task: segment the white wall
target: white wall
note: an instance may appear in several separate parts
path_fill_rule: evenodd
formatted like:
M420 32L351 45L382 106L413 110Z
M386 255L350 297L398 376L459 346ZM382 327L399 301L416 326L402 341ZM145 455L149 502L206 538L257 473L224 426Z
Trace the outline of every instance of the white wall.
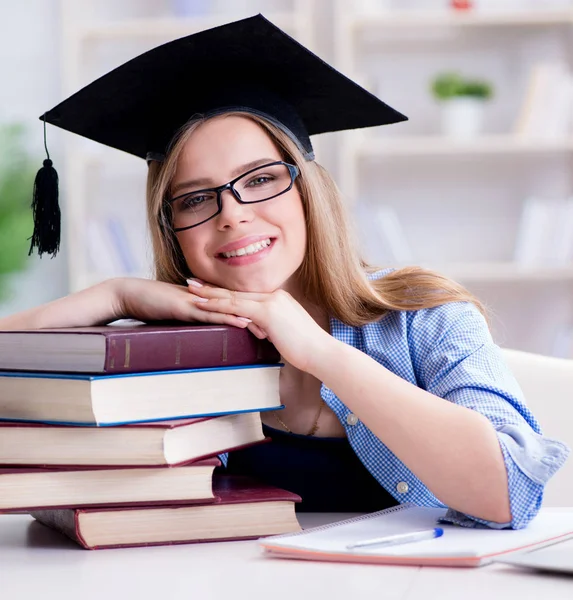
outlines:
M38 158L38 168L44 159L42 126L37 117L60 101L60 62L58 44L58 29L59 25L58 0L0 0L0 80L2 84L0 96L0 122L18 120L29 125L29 146ZM0 315L4 315L48 301L67 293L65 250L53 260L48 257L29 259L29 270L12 278L14 294L10 301L0 304ZM57 169L60 148L59 132L54 128L48 128L48 147Z

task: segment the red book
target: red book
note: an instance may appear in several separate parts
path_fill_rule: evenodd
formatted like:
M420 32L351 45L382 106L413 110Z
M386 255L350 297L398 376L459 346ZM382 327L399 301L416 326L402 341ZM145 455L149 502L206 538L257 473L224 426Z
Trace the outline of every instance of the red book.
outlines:
M0 422L0 465L15 466L63 467L82 466L176 466L244 447L264 440L260 412L248 412L209 418L176 420L124 425L115 427L76 427L20 422Z
M99 508L33 511L32 516L45 525L61 532L87 549L95 549L140 546L167 545L200 542L254 539L264 536L299 531L300 526L296 518L294 506L301 499L297 495L244 477L217 475L213 480L216 502L205 505Z
M0 331L0 370L11 370L96 373L114 374L156 371L164 371L257 364L273 364L279 362L280 354L268 340L259 340L246 329L223 325L191 324L172 324L150 325L137 322L125 324L84 327L12 331Z
M175 468L156 467L134 468L92 468L88 467L64 469L18 468L0 469L0 512L18 512L49 508L95 506L145 505L186 504L193 502L211 502L216 499L212 489L213 470L221 464L217 457Z

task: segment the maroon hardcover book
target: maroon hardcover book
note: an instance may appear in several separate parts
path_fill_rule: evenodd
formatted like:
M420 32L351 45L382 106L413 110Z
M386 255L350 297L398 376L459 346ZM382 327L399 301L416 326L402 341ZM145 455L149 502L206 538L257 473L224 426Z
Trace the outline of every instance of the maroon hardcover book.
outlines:
M107 467L103 468L90 466L69 468L62 467L54 468L0 468L0 513L27 512L34 510L70 508L90 506L107 507L202 503L214 502L216 498L212 487L213 471L222 463L216 456L172 469L166 466L153 467L149 466L130 468L120 467Z
M223 325L195 324L147 324L135 323L100 326L13 331L0 331L0 370L47 371L114 374L234 366L257 364L273 364L279 362L280 354L268 340L259 340L246 329Z
M195 504L191 505L137 506L114 508L86 508L34 511L30 514L41 523L59 531L87 549L95 549L182 544L189 543L254 539L264 536L299 531L300 527L293 506L302 499L296 494L242 476L214 475L212 487L217 498L215 502L207 505Z

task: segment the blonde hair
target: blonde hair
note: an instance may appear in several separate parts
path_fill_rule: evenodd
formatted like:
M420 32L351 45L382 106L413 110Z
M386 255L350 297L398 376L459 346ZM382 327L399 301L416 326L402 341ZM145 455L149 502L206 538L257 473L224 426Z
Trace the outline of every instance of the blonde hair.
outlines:
M379 319L391 311L413 311L453 302L472 302L485 315L485 308L472 294L459 284L437 273L415 266L398 269L381 278L369 280L367 275L378 270L362 260L353 237L349 219L339 190L327 171L316 162L305 160L297 146L283 131L261 117L241 112L230 112L223 115L247 117L258 123L272 139L286 161L296 165L301 173L296 181L306 215L307 247L304 260L297 274L302 293L308 300L345 324L359 326ZM186 124L174 139L165 161L150 163L147 184L147 214L154 254L155 276L160 281L182 284L191 274L172 228L165 206L181 152L192 134L206 119L199 117Z

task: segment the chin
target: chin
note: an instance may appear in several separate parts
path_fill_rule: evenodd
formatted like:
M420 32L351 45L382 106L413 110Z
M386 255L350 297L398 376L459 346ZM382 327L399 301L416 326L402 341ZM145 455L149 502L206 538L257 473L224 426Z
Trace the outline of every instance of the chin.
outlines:
M256 293L271 293L279 289L284 289L288 279L276 276L242 278L235 281L229 281L226 285L222 286L238 291Z

